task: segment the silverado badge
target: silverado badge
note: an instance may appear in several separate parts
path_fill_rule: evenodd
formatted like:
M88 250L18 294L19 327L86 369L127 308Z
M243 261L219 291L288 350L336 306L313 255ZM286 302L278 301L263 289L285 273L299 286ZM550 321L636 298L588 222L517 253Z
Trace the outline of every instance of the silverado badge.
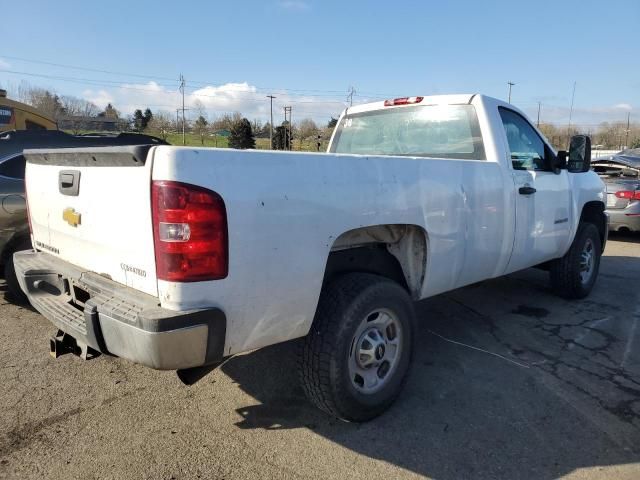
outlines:
M77 212L72 208L64 208L62 218L73 227L77 227L81 222L81 214Z

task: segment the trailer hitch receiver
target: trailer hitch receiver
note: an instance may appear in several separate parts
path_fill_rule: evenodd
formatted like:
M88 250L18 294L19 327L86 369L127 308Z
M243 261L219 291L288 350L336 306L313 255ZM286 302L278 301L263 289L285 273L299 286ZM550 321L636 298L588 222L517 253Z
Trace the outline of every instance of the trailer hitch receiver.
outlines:
M98 356L100 352L98 352L87 345L79 342L73 337L71 335L67 334L61 330L58 330L55 336L51 337L50 342L50 354L53 358L57 358L64 354L71 353L80 357L84 360L92 359Z

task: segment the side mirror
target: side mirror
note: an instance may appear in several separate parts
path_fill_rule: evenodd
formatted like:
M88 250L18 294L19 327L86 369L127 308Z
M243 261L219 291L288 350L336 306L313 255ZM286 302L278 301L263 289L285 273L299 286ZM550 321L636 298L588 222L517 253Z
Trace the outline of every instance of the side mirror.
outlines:
M590 171L591 161L591 140L589 136L585 135L574 135L571 139L568 155L568 171L571 173L581 173Z

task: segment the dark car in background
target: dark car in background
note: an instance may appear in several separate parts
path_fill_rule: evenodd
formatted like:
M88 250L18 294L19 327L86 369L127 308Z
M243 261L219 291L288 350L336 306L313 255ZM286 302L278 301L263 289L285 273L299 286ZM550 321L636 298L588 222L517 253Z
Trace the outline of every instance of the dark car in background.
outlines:
M0 265L4 270L8 291L14 300L23 302L27 300L16 281L13 263L13 252L32 248L26 211L25 188L25 159L22 152L27 149L142 145L167 145L167 142L152 136L132 133L110 134L94 134L72 135L61 131L49 130L25 130L23 131L9 131L0 133Z
M609 227L610 231L631 232L640 232L640 148L625 150L605 159L600 159L592 162L592 166L595 172L599 174L606 186L607 196L606 205L610 220Z

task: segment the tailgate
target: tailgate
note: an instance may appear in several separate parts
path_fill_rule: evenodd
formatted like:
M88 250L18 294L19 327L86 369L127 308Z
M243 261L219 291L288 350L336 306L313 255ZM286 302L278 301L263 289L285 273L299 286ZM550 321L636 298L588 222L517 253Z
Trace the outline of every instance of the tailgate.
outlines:
M146 159L151 146L133 146L84 149L26 150L26 188L34 248L50 253L83 269L97 273L129 287L156 296L157 288L150 197L152 161Z

